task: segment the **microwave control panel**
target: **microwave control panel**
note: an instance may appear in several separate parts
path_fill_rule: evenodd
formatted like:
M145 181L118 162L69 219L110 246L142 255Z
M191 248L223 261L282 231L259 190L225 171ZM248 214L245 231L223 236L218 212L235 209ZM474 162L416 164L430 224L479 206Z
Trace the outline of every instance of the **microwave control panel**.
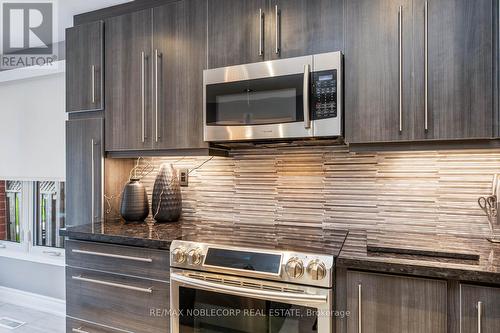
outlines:
M312 104L312 119L317 120L337 117L337 70L325 70L327 71L312 72L313 85Z

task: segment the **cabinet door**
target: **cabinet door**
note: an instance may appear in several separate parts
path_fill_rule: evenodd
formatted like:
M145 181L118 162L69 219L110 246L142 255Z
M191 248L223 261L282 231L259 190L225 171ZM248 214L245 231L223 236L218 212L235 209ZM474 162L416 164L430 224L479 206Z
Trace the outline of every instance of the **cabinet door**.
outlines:
M412 15L411 0L351 0L345 2L345 76L345 114L346 120L345 129L346 141L353 143L386 142L412 139L414 126L410 111L410 103L411 81Z
M155 149L170 149L203 148L208 147L203 141L203 71L206 67L206 15L207 5L205 0L184 0L155 8L153 13L154 31L154 43L153 66L155 70L154 76L153 129L153 141Z
M461 320L460 318L461 333L474 333L478 332L487 333L497 333L500 329L500 288L493 288L470 285L461 285L460 288Z
M414 44L415 64L415 113L417 117L417 135L419 139L449 139L490 138L493 133L493 45L494 37L493 28L494 0L428 0L427 16L428 20L428 43L427 54L428 60L427 81L425 75L425 0L414 0L415 24L415 40ZM428 89L427 115L429 120L425 126L425 90L426 84Z
M67 29L66 32L66 112L81 111L102 110L103 104L103 22L94 22Z
M272 0L268 16L270 24L267 25L267 42L266 47L267 53L270 59L287 58L320 53L343 50L343 0Z
M403 332L420 333L445 333L447 329L447 286L445 281L403 277L350 271L347 278L348 289L347 294L347 307L351 314L347 322L347 333L362 333L399 333Z
M152 31L151 10L149 9L111 18L105 21L106 30L105 37L106 50L105 54L106 74L106 83L105 87L106 95L105 113L106 119L106 151L133 150L143 150L152 148L151 121L151 53Z
M151 333L170 332L169 308L170 292L169 283L132 277L124 275L116 275L98 271L82 269L66 266L66 310L68 316L89 322L127 332L144 333Z
M89 119L84 119L70 120L66 122L66 189L67 193L66 202L66 227L84 224L88 224L99 221L102 213L102 186L103 160L104 156L103 147L103 130L104 122L102 118L93 118Z
M208 68L215 68L233 65L257 62L264 60L265 46L265 34L266 22L270 22L271 13L266 10L269 8L267 0L208 0ZM259 15L262 11L262 17Z

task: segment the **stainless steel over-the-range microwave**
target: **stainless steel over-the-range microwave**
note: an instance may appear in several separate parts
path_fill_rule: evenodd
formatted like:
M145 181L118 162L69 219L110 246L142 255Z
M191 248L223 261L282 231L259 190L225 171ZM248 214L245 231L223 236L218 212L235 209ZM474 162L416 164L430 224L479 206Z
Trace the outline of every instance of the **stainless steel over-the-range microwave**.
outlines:
M204 71L204 140L210 142L286 139L337 137L342 135L342 115L343 80L342 65L343 61L341 51L321 54L212 69Z

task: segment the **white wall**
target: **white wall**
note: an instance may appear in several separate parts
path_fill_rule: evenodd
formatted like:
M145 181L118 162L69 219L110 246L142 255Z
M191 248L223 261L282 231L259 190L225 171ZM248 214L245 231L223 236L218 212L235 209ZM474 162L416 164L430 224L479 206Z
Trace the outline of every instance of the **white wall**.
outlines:
M0 179L11 179L34 180L40 179L65 180L65 121L67 117L65 113L65 76L63 72L59 74L23 80L0 83Z
M65 180L65 121L67 117L65 111L65 76L63 72L55 75L0 83L0 179L12 179L33 180L42 179ZM0 286L16 289L59 299L65 300L65 274L64 267L2 257L0 261Z
M50 265L21 260L17 260L8 258L0 257L0 286L24 291L58 299L65 300L65 268L61 266Z

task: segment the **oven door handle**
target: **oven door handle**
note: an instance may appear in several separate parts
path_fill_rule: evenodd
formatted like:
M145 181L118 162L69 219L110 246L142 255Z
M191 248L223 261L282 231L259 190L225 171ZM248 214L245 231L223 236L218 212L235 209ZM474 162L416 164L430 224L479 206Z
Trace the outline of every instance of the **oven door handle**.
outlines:
M228 285L187 277L183 275L172 273L170 279L191 287L204 289L209 291L220 292L226 292L238 296L247 297L252 296L272 301L283 302L304 302L318 304L322 304L327 302L327 295L298 294L287 292L279 292L264 290L260 290L236 286Z

